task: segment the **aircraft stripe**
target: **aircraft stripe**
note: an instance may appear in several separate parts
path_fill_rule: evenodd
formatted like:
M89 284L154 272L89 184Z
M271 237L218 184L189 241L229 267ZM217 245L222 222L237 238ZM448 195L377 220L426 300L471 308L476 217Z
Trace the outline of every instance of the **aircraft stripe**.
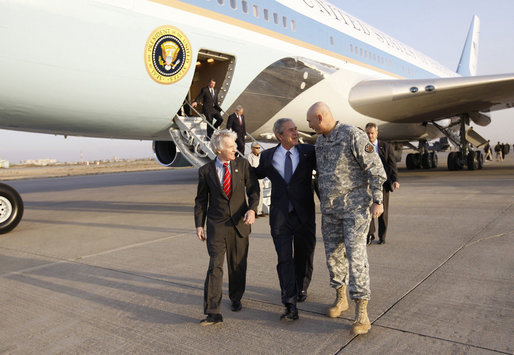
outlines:
M201 5L195 5L176 0L150 0L150 1L216 20L228 24L233 25L283 41L344 61L390 76L402 79L406 76L394 72L333 51L291 36L296 35L308 39L319 32L320 26L334 33L336 42L349 43L350 40L361 48L365 49L385 58L393 58L392 65L399 68L404 65L415 69L416 76L433 77L438 76L394 55L383 51L329 26L322 24L279 3L267 2L265 6L259 4L259 9L268 8L271 12L276 12L296 21L297 32L295 32L280 25L275 25L273 21L267 22L260 18L255 18L251 12L251 4L249 13L245 15L239 7L236 11L227 4L220 6L216 1L196 0L189 0ZM235 16L235 15L246 16L245 21ZM263 27L263 24L269 24L273 29ZM217 10L208 10L208 6ZM312 27L316 27L317 31L312 31Z

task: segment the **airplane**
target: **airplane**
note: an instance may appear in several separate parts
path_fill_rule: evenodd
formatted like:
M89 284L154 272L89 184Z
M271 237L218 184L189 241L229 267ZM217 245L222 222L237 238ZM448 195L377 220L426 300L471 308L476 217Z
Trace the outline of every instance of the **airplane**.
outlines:
M393 144L397 160L406 146L417 151L406 156L407 168L432 168L438 165L437 156L427 143L438 138L444 138L459 149L448 154L448 169L482 169L483 157L478 149L486 140L468 126L472 123L484 126L490 122L489 112L513 107L514 101L514 74L476 76L480 20L474 16L456 72L331 4L322 0L72 0L18 1L0 0L0 129L78 136L150 140L157 160L165 166L190 165L199 166L214 156L205 137L207 121L190 105L196 94L213 78L218 84L220 105L225 112L232 112L238 104L253 118L247 122L248 135L253 139L271 142L274 138L272 127L278 117L292 117L304 142L313 142L317 138L305 119L306 110L316 101L324 101L330 106L335 117L344 117L344 122L361 128L368 122L377 123L381 138ZM14 229L23 215L23 203L18 193L7 185L0 184L0 234Z

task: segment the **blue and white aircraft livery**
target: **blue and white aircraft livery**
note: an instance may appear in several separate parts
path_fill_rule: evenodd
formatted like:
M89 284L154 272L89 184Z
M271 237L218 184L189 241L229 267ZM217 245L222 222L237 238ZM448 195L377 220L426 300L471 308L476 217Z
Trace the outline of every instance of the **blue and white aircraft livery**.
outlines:
M163 164L171 166L185 161L198 166L211 156L205 136L206 123L198 112L190 105L204 86L213 78L225 119L240 104L251 119L246 122L249 135L262 142L274 139L272 127L277 118L286 117L294 119L303 141L314 141L315 133L309 129L305 116L307 110L314 102L323 101L329 105L336 119L362 128L368 122L377 123L381 138L392 143L399 159L404 145L418 151L408 155L406 161L408 168L437 167L437 156L428 146L430 140L443 137L439 146L452 144L459 149L449 154L448 165L450 170L482 168L483 159L478 149L486 141L469 126L470 122L483 126L491 122L487 112L513 107L514 101L514 74L476 76L478 49L479 20L476 15L472 20L457 71L446 68L434 60L323 0L66 0L18 1L0 0L0 128L14 130L80 136L153 140L156 157ZM20 221L23 206L15 191L2 184L0 193L0 224L0 234L9 231Z

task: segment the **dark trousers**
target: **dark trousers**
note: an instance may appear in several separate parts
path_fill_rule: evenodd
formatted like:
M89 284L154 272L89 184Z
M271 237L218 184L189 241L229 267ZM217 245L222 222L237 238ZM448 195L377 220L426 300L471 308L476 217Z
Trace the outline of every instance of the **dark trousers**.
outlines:
M282 304L296 304L298 292L302 290L307 290L311 280L313 268L313 259L316 240L315 237L315 225L314 220L305 222L300 220L294 209L289 215L287 221L278 226L271 226L271 232L278 259L277 268L281 291Z
M243 157L245 153L245 144L244 139L237 138L239 139L236 140L237 149L241 154Z
M212 124L216 128L217 128L222 124L223 120L219 112L215 111L211 111L213 112L208 112L204 113L207 121ZM207 125L207 137L210 138L215 130L209 125ZM213 123L213 119L215 119L214 125Z
M389 191L383 190L383 205L384 211L382 215L378 217L378 236L380 240L385 240L386 236L388 223L389 197ZM368 235L373 235L375 232L375 225L374 220L372 217Z
M227 265L229 278L229 297L231 301L240 301L245 291L248 249L249 243L248 237L241 238L238 234L234 227L226 226L220 228L223 232L219 231L209 233L206 241L208 253L210 258L204 289L204 314L221 314L220 308L222 296L223 272L224 257L226 252Z

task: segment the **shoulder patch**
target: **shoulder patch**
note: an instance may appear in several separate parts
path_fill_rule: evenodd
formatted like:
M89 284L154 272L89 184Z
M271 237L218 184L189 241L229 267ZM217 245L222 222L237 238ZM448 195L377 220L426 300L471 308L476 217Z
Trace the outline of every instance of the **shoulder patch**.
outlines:
M365 147L365 151L368 153L371 153L375 151L373 150L375 150L373 145L371 143L367 143Z

